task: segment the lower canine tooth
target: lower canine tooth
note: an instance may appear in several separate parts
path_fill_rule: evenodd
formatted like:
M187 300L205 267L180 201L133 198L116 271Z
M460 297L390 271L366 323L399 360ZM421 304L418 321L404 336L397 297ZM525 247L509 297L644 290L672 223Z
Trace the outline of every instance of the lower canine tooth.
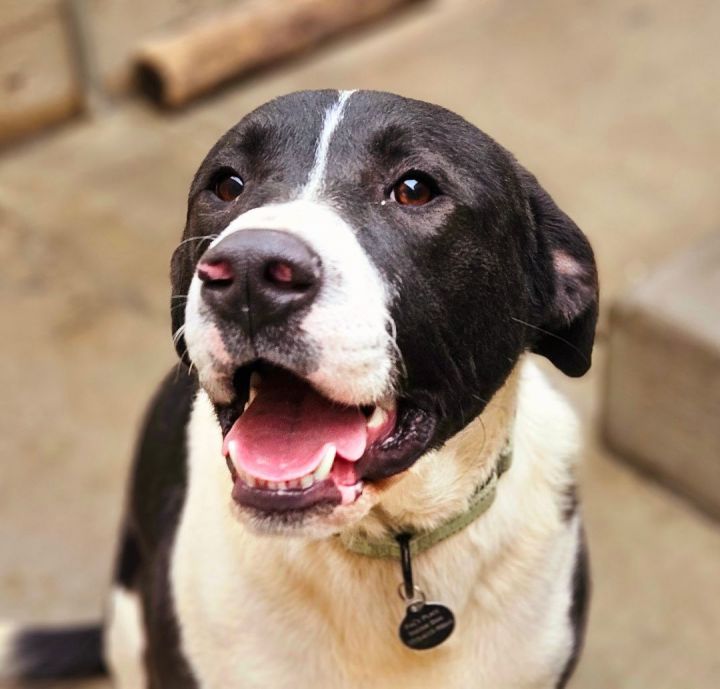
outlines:
M314 480L313 475L308 475L300 479L300 487L304 489L309 487L313 484Z
M367 422L367 428L379 428L383 424L384 424L387 418L387 412L379 406L376 406L372 414Z
M336 449L333 445L329 445L326 449L323 457L318 467L313 474L315 480L319 481L325 479L329 474L335 458Z
M261 381L260 376L257 372L253 372L250 377L249 384L249 392L247 406L251 404L255 398Z

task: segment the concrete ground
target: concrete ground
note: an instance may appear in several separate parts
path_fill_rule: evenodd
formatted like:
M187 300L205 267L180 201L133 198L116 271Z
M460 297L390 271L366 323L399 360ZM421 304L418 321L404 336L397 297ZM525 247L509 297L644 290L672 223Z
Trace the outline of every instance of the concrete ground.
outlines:
M444 104L491 133L529 167L590 237L597 251L605 304L667 256L717 228L720 217L717 190L720 126L717 37L720 26L720 4L712 0L582 0L549 0L545 2L438 0L270 73L259 75L177 114L160 114L139 103L123 104L95 120L73 124L0 157L0 438L0 617L24 622L93 619L99 616L113 552L125 477L138 419L155 383L174 362L168 322L168 259L183 225L185 194L195 168L216 137L251 108L273 96L305 87L360 87L390 90ZM685 503L616 461L598 443L595 432L603 377L603 320L593 372L580 382L554 378L577 404L588 431L588 450L582 480L596 585L587 648L572 685L573 689L716 689L720 684L720 528ZM82 686L105 689L102 681Z

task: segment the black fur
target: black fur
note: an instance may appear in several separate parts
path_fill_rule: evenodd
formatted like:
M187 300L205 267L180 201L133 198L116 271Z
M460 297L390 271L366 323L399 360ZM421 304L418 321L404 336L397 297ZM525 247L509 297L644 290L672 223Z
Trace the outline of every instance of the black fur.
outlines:
M564 522L568 523L577 512L579 504L578 489L577 484L574 482L569 485L561 496L561 502L560 506L561 510L562 518Z
M562 674L555 689L564 689L573 673L577 665L584 643L589 607L591 588L589 557L585 534L582 530L576 556L576 561L573 575L572 596L569 612L569 620L573 633L573 647Z
M141 565L139 544L135 535L126 525L121 531L121 543L116 562L115 582L125 589L134 589L138 573Z
M66 628L58 628L32 629L22 632L15 641L12 652L14 671L18 679L28 681L51 679L81 679L104 674L106 670L102 658L102 633L99 624Z
M186 431L192 404L197 391L197 380L183 369L176 369L167 376L151 405L142 433L132 476L123 554L127 560L120 559L119 571L123 577L122 583L139 593L143 604L147 650L145 658L150 689L195 689L196 685L189 668L179 649L179 643L168 578L170 553L186 490Z

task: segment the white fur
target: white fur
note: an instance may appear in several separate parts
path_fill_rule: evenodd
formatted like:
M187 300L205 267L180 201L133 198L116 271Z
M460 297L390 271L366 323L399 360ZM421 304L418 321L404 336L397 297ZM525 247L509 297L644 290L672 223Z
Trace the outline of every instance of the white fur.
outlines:
M106 626L104 638L104 656L113 676L115 689L144 689L148 686L144 664L145 640L141 604L137 594L124 588L117 587L112 590L109 606L109 620Z
M514 454L512 468L501 478L493 507L469 527L414 559L417 581L431 598L447 603L456 613L457 627L451 638L436 650L416 652L404 648L395 635L404 610L396 592L400 576L398 562L371 559L346 552L335 537L316 539L258 535L237 520L230 503L230 482L221 455L221 435L205 394L199 394L192 416L189 435L189 487L172 559L171 580L183 647L202 689L281 689L315 687L339 689L423 689L436 686L452 689L550 689L560 673L573 643L568 620L569 592L579 534L579 517L565 524L559 498L570 481L577 443L576 421L570 409L531 363L516 371L475 422L386 488L372 491L364 510L371 510L355 527L374 533L399 520L406 525L430 526L462 508L480 477L489 473L508 432L512 435Z
M10 679L14 677L14 667L15 661L13 654L14 641L17 635L17 628L14 624L0 622L0 679Z
M300 194L301 199L310 200L314 199L321 188L323 182L331 139L342 118L347 101L355 91L339 91L339 99L333 106L326 111L313 165L307 182Z
M234 233L249 229L270 229L288 232L306 242L321 257L323 269L322 287L301 325L304 340L320 352L316 369L308 378L321 391L336 401L351 404L372 403L391 393L395 359L388 305L389 298L380 275L358 242L350 226L330 207L317 202L297 200L292 202L255 208L235 218L214 242L212 247ZM194 276L188 293L184 335L190 357L198 371L201 382L216 402L229 402L232 392L224 375L224 367L215 365L225 354L219 339L207 336L211 326L203 315L200 280Z

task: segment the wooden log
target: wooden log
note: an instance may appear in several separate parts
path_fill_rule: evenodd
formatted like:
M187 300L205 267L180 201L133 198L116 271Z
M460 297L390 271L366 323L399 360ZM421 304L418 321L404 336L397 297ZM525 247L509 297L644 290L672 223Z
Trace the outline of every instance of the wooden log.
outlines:
M303 50L337 33L368 22L418 0L265 0L257 3L248 0L241 10L215 16L201 24L189 27L183 32L156 39L141 46L135 57L138 84L143 92L159 104L176 107L226 81L258 67L272 63Z

